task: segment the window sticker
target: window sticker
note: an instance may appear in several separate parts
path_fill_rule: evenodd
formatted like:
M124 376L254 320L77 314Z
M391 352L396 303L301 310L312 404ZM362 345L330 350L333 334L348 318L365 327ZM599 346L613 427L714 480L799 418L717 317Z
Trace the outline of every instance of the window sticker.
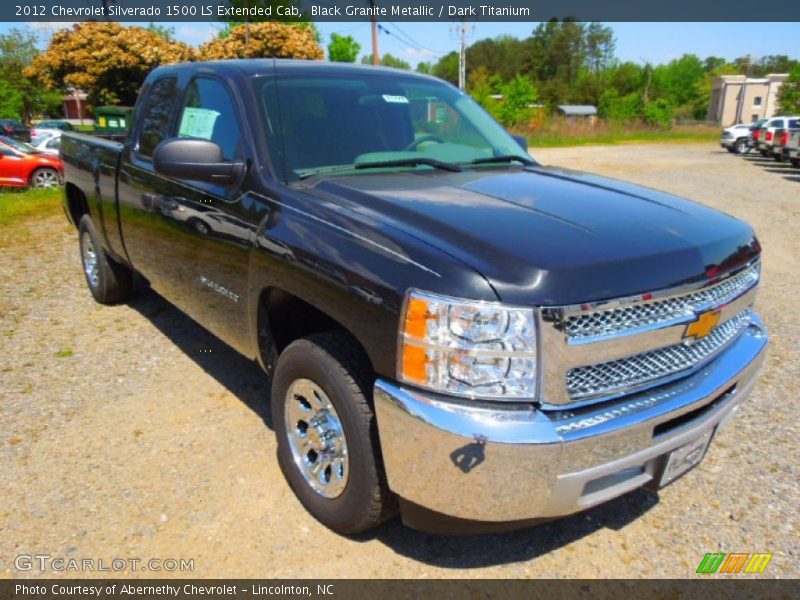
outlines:
M217 111L210 109L190 107L184 108L179 130L178 137L192 137L210 140L212 137L216 121L221 114Z
M406 96L396 95L389 95L385 94L381 97L388 103L409 104L409 100Z

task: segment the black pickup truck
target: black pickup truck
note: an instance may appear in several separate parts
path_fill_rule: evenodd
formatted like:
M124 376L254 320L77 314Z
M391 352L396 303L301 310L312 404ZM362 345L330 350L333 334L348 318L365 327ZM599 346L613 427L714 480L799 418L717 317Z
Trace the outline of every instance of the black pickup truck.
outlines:
M271 405L280 465L297 497L316 518L338 532L351 534L372 528L399 511L407 525L436 532L506 528L577 512L642 486L664 487L700 462L717 428L731 417L752 388L768 340L753 307L760 271L760 246L749 225L703 206L650 189L588 174L542 166L466 94L437 79L394 70L299 61L249 60L177 65L155 69L143 86L127 140L123 144L65 132L61 148L65 171L65 212L78 231L83 268L90 291L101 304L125 301L136 271L160 294L239 352L258 361L271 377Z

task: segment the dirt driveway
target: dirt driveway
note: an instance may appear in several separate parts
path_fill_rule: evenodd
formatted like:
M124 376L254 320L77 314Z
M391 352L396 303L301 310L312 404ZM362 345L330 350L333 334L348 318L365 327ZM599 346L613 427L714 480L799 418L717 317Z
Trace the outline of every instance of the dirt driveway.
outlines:
M16 572L13 560L18 554L45 553L54 557L194 559L194 572L173 575L208 577L684 577L692 575L705 552L772 552L775 556L763 576L799 577L798 548L800 369L800 173L762 159L735 157L710 144L577 147L532 152L542 162L607 174L687 196L747 220L758 230L764 249L764 276L759 308L774 338L761 380L733 425L721 432L702 466L657 495L639 491L583 514L519 532L479 537L434 537L411 531L394 522L357 540L337 536L316 523L295 500L278 469L268 415L268 387L262 373L150 291L142 290L128 306L102 307L92 302L79 267L76 236L59 217L27 226L24 245L0 246L0 577L39 575L40 571ZM136 571L139 576L170 575Z

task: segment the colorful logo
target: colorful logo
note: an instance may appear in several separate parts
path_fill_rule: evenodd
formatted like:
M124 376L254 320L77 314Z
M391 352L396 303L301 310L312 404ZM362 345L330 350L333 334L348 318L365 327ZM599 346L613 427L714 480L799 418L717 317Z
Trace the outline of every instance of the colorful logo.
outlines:
M684 339L690 339L698 340L706 337L719 322L721 317L721 310L714 310L701 313L694 322L692 322L687 326L683 335Z
M706 553L696 570L697 573L705 574L724 573L762 573L766 568L774 554L771 553Z

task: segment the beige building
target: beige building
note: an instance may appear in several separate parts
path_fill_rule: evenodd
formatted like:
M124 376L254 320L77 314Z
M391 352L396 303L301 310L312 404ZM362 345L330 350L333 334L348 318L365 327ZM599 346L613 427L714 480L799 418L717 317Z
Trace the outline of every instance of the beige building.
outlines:
M743 75L728 75L715 78L712 85L711 99L709 107L707 119L718 123L725 127L739 123L749 123L761 118L769 118L776 115L778 110L777 101L777 92L788 74L770 74L762 78L748 78Z

